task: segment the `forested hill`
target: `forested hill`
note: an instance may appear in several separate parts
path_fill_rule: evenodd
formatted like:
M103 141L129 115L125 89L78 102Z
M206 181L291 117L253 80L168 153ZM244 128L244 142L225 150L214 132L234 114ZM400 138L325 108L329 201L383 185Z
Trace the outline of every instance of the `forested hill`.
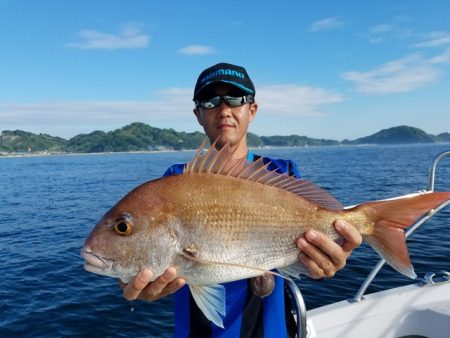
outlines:
M205 135L199 132L189 133L176 131L172 129L162 129L153 127L143 123L136 122L119 129L109 132L97 131L87 134L80 134L68 140L59 137L55 137L45 134L36 134L20 130L10 131L6 130L0 133L0 154L6 154L16 152L32 153L37 152L58 152L77 153L141 151L194 149L198 147ZM354 140L345 140L341 142L335 140L310 138L306 136L293 135L285 136L260 136L250 133L248 135L248 142L251 147L324 146L329 145L352 144L390 144L417 143L450 142L450 133L444 133L437 135L428 134L420 129L407 126L399 126L379 131L372 135Z
M352 141L344 140L343 143L348 144L393 144L416 143L429 143L438 142L441 137L445 143L445 138L443 134L436 136L427 133L420 129L412 127L406 126L399 126L391 128L382 130L372 135L354 140Z

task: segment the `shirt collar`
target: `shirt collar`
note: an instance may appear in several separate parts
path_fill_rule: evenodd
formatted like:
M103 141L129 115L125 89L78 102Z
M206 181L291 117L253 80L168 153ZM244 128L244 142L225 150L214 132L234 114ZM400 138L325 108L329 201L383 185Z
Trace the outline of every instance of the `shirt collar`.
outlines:
M252 162L254 161L254 153L250 151L248 151L247 157L247 161Z

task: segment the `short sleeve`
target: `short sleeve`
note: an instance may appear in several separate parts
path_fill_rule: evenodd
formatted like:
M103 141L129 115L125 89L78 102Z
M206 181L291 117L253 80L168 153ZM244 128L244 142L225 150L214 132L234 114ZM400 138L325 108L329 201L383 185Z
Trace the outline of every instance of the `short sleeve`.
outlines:
M299 169L297 165L294 161L290 160L288 160L288 161L289 175L293 176L297 178L301 178L301 175Z
M182 174L185 166L185 164L175 164L171 166L165 171L165 172L162 177L165 177L174 175L178 175Z

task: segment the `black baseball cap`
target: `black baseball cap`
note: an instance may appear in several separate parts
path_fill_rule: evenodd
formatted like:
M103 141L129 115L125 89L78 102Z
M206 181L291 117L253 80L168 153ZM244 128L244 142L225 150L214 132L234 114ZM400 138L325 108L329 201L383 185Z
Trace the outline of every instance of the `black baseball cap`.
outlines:
M195 87L193 100L196 101L204 97L213 84L220 83L224 83L233 86L240 92L255 96L255 88L252 81L243 67L226 63L219 63L204 70L198 77Z

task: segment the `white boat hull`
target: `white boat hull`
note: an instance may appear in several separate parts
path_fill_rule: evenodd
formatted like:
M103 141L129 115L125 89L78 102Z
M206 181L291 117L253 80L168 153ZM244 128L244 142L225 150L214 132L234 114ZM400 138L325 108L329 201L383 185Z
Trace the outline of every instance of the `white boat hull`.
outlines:
M421 337L438 338L450 338L450 282L424 286L414 284L367 295L359 302L343 301L308 311L308 337L333 338L339 337L357 338Z

